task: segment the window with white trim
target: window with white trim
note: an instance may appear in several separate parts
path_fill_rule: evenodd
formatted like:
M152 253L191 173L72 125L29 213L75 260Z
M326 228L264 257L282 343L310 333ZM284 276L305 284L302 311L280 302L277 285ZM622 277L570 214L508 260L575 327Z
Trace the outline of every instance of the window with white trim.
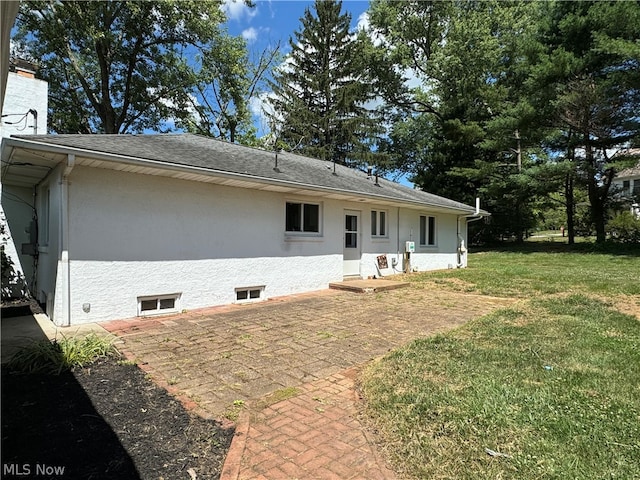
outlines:
M259 301L264 298L264 286L258 286L256 287L243 287L235 289L236 299L236 303L241 303Z
M436 246L436 218L433 216L420 216L420 231L419 246Z
M387 212L382 210L371 210L371 237L388 237L387 222Z
M287 233L311 233L320 234L320 220L321 208L320 204L296 202L286 202L285 223Z
M180 299L180 294L172 294L168 295L138 297L138 315L143 316L174 313L178 313L180 309L179 303Z

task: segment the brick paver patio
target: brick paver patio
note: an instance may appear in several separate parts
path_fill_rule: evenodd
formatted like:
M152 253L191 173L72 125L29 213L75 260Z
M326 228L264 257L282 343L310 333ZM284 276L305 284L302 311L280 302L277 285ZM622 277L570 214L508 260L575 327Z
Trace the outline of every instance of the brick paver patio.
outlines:
M177 316L113 321L101 325L120 338L119 348L149 372L156 381L180 397L200 414L219 418L242 410L222 479L299 479L395 478L377 458L375 446L367 440L365 430L357 420L352 369L412 340L452 328L498 308L511 304L512 300L413 287L370 295L330 290L270 300L259 304L227 306L189 312ZM260 399L287 390L291 396L270 406Z

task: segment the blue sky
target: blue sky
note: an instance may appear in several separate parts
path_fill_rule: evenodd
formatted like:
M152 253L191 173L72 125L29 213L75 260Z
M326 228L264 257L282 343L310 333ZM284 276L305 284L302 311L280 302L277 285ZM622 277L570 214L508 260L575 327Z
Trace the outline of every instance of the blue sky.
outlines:
M289 39L294 33L302 29L300 20L304 15L305 9L309 8L313 13L314 0L258 0L254 1L256 7L250 8L241 0L226 0L224 10L228 18L227 27L230 34L235 36L239 35L246 39L250 56L257 55L266 48L275 46L280 41L282 55L286 55L290 51ZM357 29L359 24L365 21L364 12L369 8L369 2L361 0L343 0L342 12L351 14L352 19L351 23L353 31ZM268 130L261 114L262 102L255 98L250 107L254 116L254 122L258 129L258 137Z
M256 0L254 8L248 8L242 1L226 0L225 11L229 19L228 26L231 35L242 35L247 41L250 47L261 47L281 40L283 45L287 45L289 37L293 35L293 32L301 28L300 19L304 14L306 8L313 9L314 1L292 0ZM369 2L360 0L343 0L342 10L351 14L352 18L352 26L355 30L361 15L368 9Z

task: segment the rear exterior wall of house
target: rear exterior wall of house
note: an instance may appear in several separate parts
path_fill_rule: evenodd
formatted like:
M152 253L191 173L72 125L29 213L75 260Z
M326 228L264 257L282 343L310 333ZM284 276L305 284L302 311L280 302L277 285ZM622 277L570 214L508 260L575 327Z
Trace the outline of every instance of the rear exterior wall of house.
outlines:
M405 241L415 241L416 251L411 257L411 266L418 271L452 268L458 263L458 215L335 200L320 196L301 196L94 168L75 166L68 179L68 229L63 228L61 181L53 174L51 183L41 186L37 203L42 211L49 209L49 246L41 249L38 282L40 298L54 298L53 319L56 324L75 324L189 310L211 306L258 300L328 288L329 282L342 281L344 272L345 211L356 212L361 223L357 227L360 276L380 276L378 256L387 256L390 274L393 259L397 260L397 270L402 270ZM318 205L318 232L286 232L288 204ZM68 271L58 243L59 231L68 231ZM464 220L459 220L462 239L467 235Z

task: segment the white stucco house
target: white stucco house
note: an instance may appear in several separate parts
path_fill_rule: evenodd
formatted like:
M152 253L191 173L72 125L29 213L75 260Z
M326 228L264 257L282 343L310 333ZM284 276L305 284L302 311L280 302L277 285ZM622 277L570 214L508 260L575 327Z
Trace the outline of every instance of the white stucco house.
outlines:
M36 261L32 292L58 326L180 311L230 303L257 301L277 296L328 288L329 283L351 276L367 278L403 270L407 242L412 242L416 251L409 256L412 271L466 267L467 221L489 214L474 207L394 183L354 169L288 153L268 152L189 134L158 135L44 135L4 138L2 144L3 203L5 194L28 201L37 211L35 244L18 247L34 253Z

